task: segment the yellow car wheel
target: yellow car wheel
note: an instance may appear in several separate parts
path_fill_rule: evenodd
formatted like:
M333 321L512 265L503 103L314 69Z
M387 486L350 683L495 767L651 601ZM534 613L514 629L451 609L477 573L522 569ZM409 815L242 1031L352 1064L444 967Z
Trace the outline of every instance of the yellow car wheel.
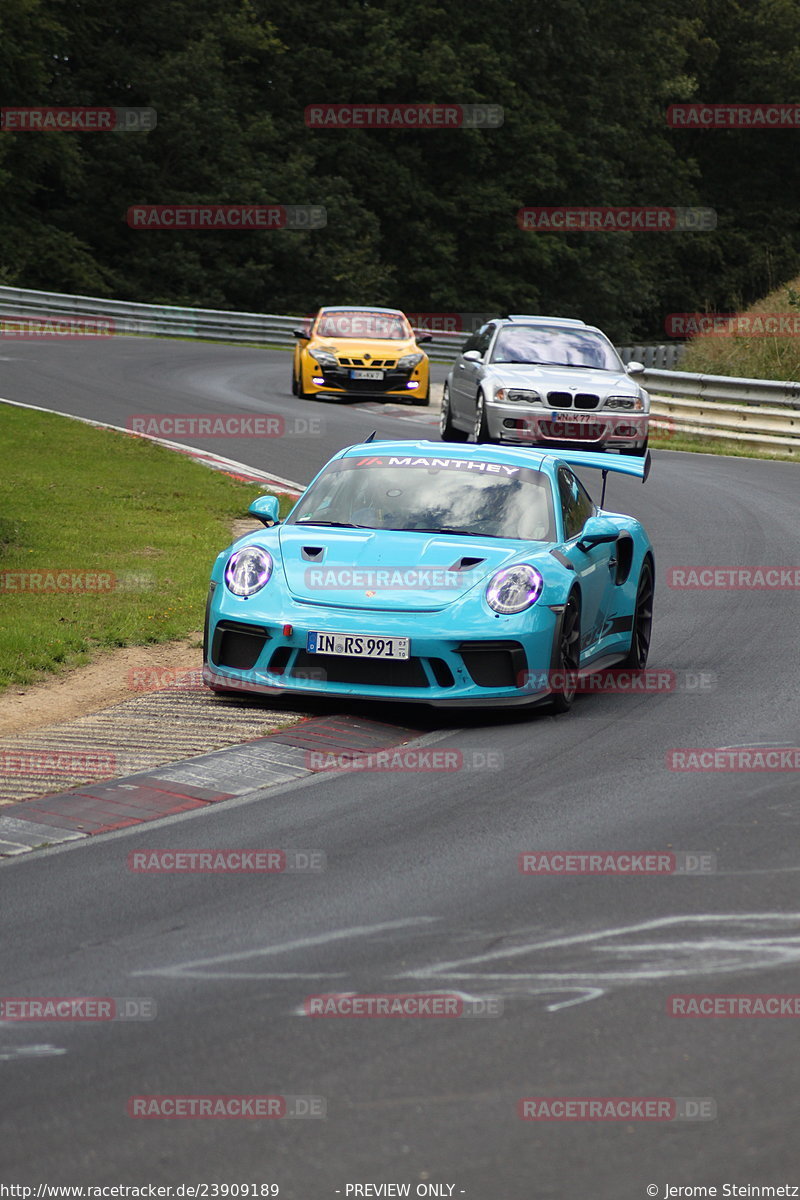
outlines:
M299 373L296 381L293 375L293 392L298 398L307 400L313 397L303 389L303 359L301 355L299 366Z

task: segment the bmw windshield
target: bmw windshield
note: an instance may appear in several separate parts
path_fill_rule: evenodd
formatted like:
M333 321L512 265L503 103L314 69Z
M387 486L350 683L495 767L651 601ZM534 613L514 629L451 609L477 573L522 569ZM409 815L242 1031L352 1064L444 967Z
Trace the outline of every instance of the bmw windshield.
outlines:
M610 343L596 333L562 327L548 327L513 325L502 328L497 336L491 356L492 364L515 363L592 368L615 371L623 371L624 367Z
M334 460L302 497L286 524L437 533L543 541L555 541L553 510L549 478L540 471L510 463L481 462L470 459L378 457L353 457Z

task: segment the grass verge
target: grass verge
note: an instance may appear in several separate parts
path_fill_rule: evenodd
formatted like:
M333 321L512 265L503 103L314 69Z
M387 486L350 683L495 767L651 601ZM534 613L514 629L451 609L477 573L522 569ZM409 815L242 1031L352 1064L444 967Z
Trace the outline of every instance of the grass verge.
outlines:
M737 441L686 434L659 436L651 430L649 437L649 445L651 449L658 449L709 454L798 463L797 455L759 449Z
M677 369L689 372L778 381L800 380L800 337L795 330L800 324L800 277L777 288L741 312L742 320L733 327L747 332L699 335L691 339ZM758 322L757 317L778 314L783 318L782 324ZM792 331L783 335L765 331L780 328Z
M167 641L186 636L201 625L210 569L216 554L231 542L231 521L246 514L248 504L263 491L257 485L240 483L146 440L92 427L68 418L0 404L0 451L5 468L0 483L0 692L12 684L30 684L45 674L86 663L98 650ZM280 509L284 515L295 501L283 495Z

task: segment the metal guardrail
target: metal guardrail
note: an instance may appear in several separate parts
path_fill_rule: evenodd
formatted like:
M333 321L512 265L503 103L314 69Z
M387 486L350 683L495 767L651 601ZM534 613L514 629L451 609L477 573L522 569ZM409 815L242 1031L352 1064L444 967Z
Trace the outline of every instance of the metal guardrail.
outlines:
M753 379L648 369L643 378L646 388L679 397L691 397L707 401L748 405L770 405L800 410L800 382Z
M640 378L651 394L651 428L664 436L686 435L728 441L764 451L800 458L800 383L792 381L777 381L718 376L649 369Z
M800 382L784 382L695 374L664 369L677 363L684 347L677 343L654 346L635 345L617 348L624 362L641 361L647 369L639 378L652 394L653 428L736 441L800 456L800 418L791 415L800 411ZM0 286L0 322L15 318L68 318L96 323L99 332L193 338L252 344L294 346L293 330L303 325L309 318L137 303ZM441 361L454 361L463 345L464 333L435 332L426 347L430 356Z
M617 351L625 364L631 361L638 361L642 363L648 368L657 368L671 370L677 367L686 349L686 343L673 342L669 344L649 345L637 345L617 347Z

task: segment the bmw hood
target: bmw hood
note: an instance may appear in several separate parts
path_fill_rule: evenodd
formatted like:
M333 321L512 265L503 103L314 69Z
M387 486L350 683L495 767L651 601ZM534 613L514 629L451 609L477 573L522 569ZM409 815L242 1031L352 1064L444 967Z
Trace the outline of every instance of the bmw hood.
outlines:
M519 556L523 543L448 534L337 529L308 525L282 525L279 534L283 570L289 590L298 601L325 606L402 611L440 609L451 604L498 569Z
M626 372L597 369L508 363L491 365L487 370L486 377L495 386L530 388L546 395L548 391L566 390L597 393L603 399L609 396L622 394L636 398L643 390Z

